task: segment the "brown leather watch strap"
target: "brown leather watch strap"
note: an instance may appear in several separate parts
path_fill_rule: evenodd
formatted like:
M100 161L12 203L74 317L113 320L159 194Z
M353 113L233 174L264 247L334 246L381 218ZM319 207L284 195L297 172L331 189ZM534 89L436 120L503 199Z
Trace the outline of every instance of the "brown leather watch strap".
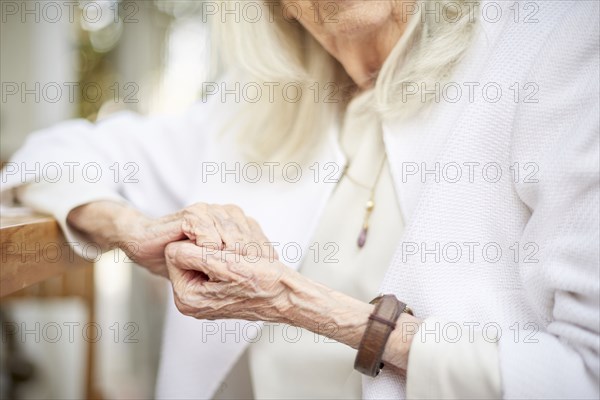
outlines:
M407 309L406 304L401 302L393 295L383 295L374 299L370 304L375 304L374 311L370 316L363 336L360 343L355 361L354 368L358 371L366 375L373 377L377 376L380 370L383 366L382 359L386 344L391 333L396 328L396 322L401 314Z

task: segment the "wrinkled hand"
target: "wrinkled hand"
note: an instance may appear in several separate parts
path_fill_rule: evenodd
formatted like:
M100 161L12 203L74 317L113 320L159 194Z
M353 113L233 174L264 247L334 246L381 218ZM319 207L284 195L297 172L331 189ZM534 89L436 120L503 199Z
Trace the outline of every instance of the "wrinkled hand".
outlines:
M188 238L197 245L217 250L223 250L235 252L245 256L258 256L267 254L274 259L278 257L258 224L255 220L245 215L239 207L234 205L211 205L203 203L197 203L174 214L157 219L145 219L136 223L124 245L120 246L132 260L148 269L152 272L166 277L165 247L170 243Z
M289 270L275 258L251 256L245 256L227 251L220 251L198 246L188 241L169 243L165 252L169 276L173 286L175 303L181 313L201 319L212 319L231 318L249 320L275 321L288 312L287 291L282 278Z
M165 248L169 243L189 238L198 245L220 250L234 251L244 255L260 255L269 254L274 258L278 258L258 224L238 207L233 205L213 205L198 203L170 215L155 219L147 217L140 212L124 204L108 201L97 201L76 208L69 213L67 220L70 226L76 230L88 240L95 243L104 251L118 247L124 251L133 261L154 273L167 277L165 257Z
M346 295L307 278L287 267L277 259L257 256L243 256L234 252L199 246L190 240L170 243L166 246L165 255L168 272L172 284L175 304L181 313L200 319L240 319L248 321L265 321L293 325L327 337L356 349L360 344L374 306ZM422 321L404 312L398 321L398 326L391 334L383 354L383 362L400 369L406 369L412 338ZM411 326L411 331L405 330L404 326Z

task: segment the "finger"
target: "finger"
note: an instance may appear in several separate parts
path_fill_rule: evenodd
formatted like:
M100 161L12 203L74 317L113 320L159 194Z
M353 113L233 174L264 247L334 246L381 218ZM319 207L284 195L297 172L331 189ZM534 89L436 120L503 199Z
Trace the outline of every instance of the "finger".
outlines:
M232 219L237 223L241 231L245 233L250 232L250 227L248 222L248 218L244 212L239 206L232 204L226 204L220 208L225 211L230 217Z
M222 238L215 226L213 219L208 214L199 215L192 211L189 211L185 213L181 222L181 229L186 236L198 246L212 247L213 248L219 250L223 248L223 243Z
M234 251L243 255L248 256L273 259L279 259L272 245L268 244L268 240L257 222L245 214L242 209L234 205L225 205L214 209L215 213L218 217L217 228L221 234L225 237L225 245L224 250ZM229 232L226 228L230 228Z
M222 281L227 279L227 265L225 261L221 259L221 252L214 249L204 247L200 247L190 242L176 242L168 245L165 252L165 256L170 276L172 274L180 279L189 279L197 276L193 274L186 274L185 271L193 271L200 272L206 276L206 280L217 281Z
M265 235L257 221L255 219L248 217L248 223L252 232L252 236L256 243L260 244L260 252L259 256L262 258L266 258L269 260L279 260L279 256L272 245L269 240Z
M186 234L183 232L180 220L178 219L170 219L160 218L157 224L153 224L149 229L150 229L154 237L159 237L164 240L164 242L178 241L186 238Z
M186 268L186 263L180 260L188 260L184 255L186 245L180 242L169 244L166 249L165 254L168 275L171 282L175 294L175 298L180 300L181 304L189 305L194 303L193 299L203 295L204 289L204 284L210 280L208 275L201 271ZM189 244L194 247L198 247L194 244ZM182 308L178 307L183 313Z
M183 278L183 269L179 265L179 257L178 253L183 243L181 242L171 242L165 246L164 254L168 277L172 283L174 288Z
M274 250L268 243L268 240L262 231L257 221L252 218L247 216L238 206L224 206L225 210L233 217L242 231L241 254L246 256L265 258L270 258L272 259L276 257Z
M250 232L249 227L242 212L242 217L231 207L226 208L223 206L215 205L210 207L210 212L213 218L217 230L224 244L223 249L226 250L241 252L247 242L247 238Z

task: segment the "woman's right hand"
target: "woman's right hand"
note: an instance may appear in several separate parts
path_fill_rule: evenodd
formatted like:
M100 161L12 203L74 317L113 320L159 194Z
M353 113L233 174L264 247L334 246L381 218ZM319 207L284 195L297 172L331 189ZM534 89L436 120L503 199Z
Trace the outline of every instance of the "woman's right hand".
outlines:
M168 277L164 253L165 247L172 242L188 239L200 246L235 252L245 256L279 258L255 220L245 215L241 209L234 205L211 205L203 203L197 203L165 217L153 219L126 205L108 201L98 201L78 207L70 212L67 219L68 224L88 240L97 243L104 251L118 247L124 251L130 259L153 273Z

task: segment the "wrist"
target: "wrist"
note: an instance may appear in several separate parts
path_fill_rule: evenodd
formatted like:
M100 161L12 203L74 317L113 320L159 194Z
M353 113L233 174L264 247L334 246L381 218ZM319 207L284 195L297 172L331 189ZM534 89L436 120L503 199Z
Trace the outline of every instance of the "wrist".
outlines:
M278 310L278 322L282 322L309 330L315 333L323 335L357 349L364 334L367 326L368 320L374 309L373 305L352 298L309 279L286 267L280 282L283 286L282 293L286 297L279 303L284 305ZM392 332L386 343L382 359L386 364L402 369L406 369L409 352L413 338L420 326L421 320L407 313L402 313L397 321L396 327Z
M109 201L99 201L86 204L73 209L69 213L67 217L67 222L69 226L90 241L99 245L104 251L115 248L121 243L134 240L133 231L134 226L138 230L140 218L145 218L142 214L130 207L120 203Z
M121 247L129 243L138 243L146 231L151 219L146 216L134 208L120 204L116 204L112 211L113 216L112 220L113 224L112 228L114 247Z
M285 287L284 293L287 293L286 309L282 313L281 322L300 327L335 340L357 349L367 324L368 318L373 309L373 305L361 301L331 289L317 282L311 280L286 267L287 271L282 275L282 283Z
M396 323L396 327L391 333L386 344L382 358L383 361L388 365L392 365L397 368L406 369L407 366L409 353L413 338L420 326L421 320L407 313L402 313Z

